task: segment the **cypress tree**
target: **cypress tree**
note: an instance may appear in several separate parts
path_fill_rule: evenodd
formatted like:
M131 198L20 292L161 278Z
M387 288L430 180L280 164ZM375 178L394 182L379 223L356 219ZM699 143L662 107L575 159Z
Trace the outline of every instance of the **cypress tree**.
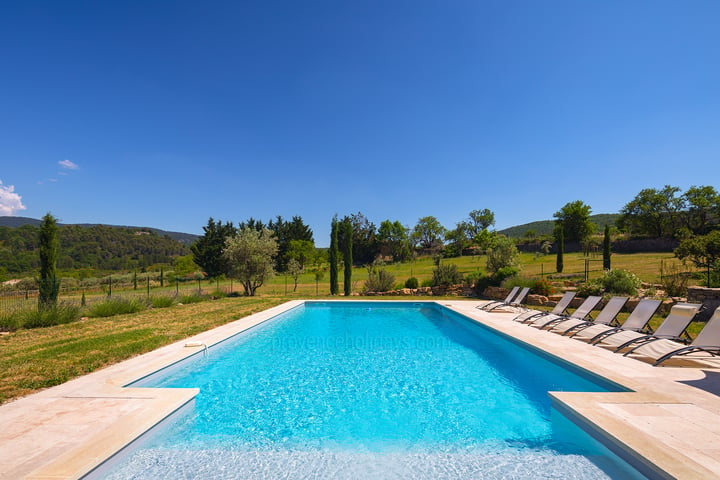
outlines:
M611 270L611 253L610 232L610 228L607 223L604 230L603 249L603 269L607 270Z
M343 222L343 229L344 247L343 251L344 269L344 292L345 296L351 296L352 263L353 259L352 250L353 227L350 219L346 218Z
M562 224L560 224L558 229L558 233L557 244L558 242L557 250L556 269L557 273L562 273L564 267L563 263L564 247L564 229Z
M336 295L339 293L338 280L338 225L337 216L334 216L331 225L331 236L329 252L330 274L330 291L331 295Z
M58 290L59 284L56 273L56 265L58 254L58 238L57 231L58 229L56 220L49 212L42 218L39 234L39 251L40 269L38 307L42 310L55 307L57 303Z

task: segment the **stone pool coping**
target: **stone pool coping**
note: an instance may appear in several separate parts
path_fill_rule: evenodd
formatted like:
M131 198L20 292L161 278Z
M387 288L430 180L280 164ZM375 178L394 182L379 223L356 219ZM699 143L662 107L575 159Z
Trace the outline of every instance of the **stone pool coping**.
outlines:
M193 400L198 389L123 388L129 383L194 354L202 354L202 346L186 347L185 343L194 342L210 346L303 303L303 299L280 305L114 365L71 381L0 406L0 479L64 479L81 477L165 418ZM548 332L510 321L514 314L510 312L487 313L474 308L483 302L458 300L435 302L487 326L568 361L633 390L632 392L606 393L557 392L552 394L555 403L578 421L600 429L611 442L624 448L660 469L667 478L698 479L720 478L720 379L720 363L711 363L701 368L657 367ZM692 386L687 382L702 386L708 391Z

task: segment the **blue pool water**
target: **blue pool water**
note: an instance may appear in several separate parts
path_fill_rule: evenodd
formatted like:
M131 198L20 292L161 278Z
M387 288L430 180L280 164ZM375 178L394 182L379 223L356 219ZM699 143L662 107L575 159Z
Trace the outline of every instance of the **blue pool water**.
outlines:
M207 356L196 355L193 359L137 382L134 386L201 388L193 409L171 421L101 476L116 479L193 478L446 478L570 479L643 478L553 409L547 391L618 391L622 388L522 346L436 304L344 303L308 303L211 348Z

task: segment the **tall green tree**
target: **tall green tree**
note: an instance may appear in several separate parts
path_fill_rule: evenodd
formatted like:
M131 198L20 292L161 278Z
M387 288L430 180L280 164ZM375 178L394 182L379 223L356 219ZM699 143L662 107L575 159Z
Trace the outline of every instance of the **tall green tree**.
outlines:
M222 254L225 247L226 239L236 235L237 230L230 221L224 224L220 221L216 221L210 216L207 226L203 227L204 233L191 247L194 263L198 265L209 278L215 278L228 272L227 258Z
M486 230L495 224L495 215L490 209L482 209L480 210L474 210L469 213L468 231L472 237L478 234L483 230Z
M384 256L392 256L394 261L405 261L411 258L411 254L408 236L408 230L398 221L393 221L389 220L382 221L378 229L377 238L379 248L379 252Z
M443 245L443 240L446 230L435 216L427 216L419 219L412 232L412 238L422 249L440 249Z
M349 220L352 227L352 253L354 265L364 265L372 263L379 253L379 245L377 239L377 229L374 223L369 220L364 214L358 212L343 218L343 221ZM344 229L339 230L339 244L342 250L344 243Z
M48 212L42 219L39 232L39 258L40 262L39 281L39 292L38 307L42 310L55 307L57 303L59 284L57 277L56 268L59 246L57 220Z
M308 240L291 240L289 243L288 248L285 254L286 256L286 262L289 267L290 260L295 260L299 263L300 268L304 268L309 264L314 263L317 256L317 251L312 241Z
M353 252L353 224L351 219L346 218L342 224L344 235L343 233L344 241L343 253L344 269L344 293L346 297L350 297L352 290L351 282L352 280Z
M563 234L565 241L584 243L594 231L594 225L589 219L591 212L591 207L585 204L581 200L566 203L559 211L554 214L556 224L556 228L563 228Z
M331 234L330 245L328 253L328 257L330 273L330 291L331 295L336 295L339 293L338 270L338 228L339 228L337 216L336 214L331 221Z
M313 233L311 228L305 224L301 216L293 216L290 221L284 220L282 216L277 216L275 220L268 222L267 228L273 231L278 243L278 254L276 260L276 269L279 271L286 271L287 267L287 263L291 257L287 254L293 241L303 241L310 242L314 245Z
M713 186L691 186L683 195L687 209L684 216L686 225L689 230L695 234L701 235L708 233L711 228L720 222L720 195Z
M228 263L230 274L242 283L246 296L254 296L257 289L273 276L274 257L278 252L277 242L270 230L264 228L260 231L246 227L233 236L226 240L223 256Z
M562 273L564 268L564 229L561 224L556 230L557 253L556 262L556 269L557 273Z
M641 190L636 197L625 205L620 212L621 216L618 220L618 226L635 235L648 235L656 237L672 237L679 225L679 219L685 207L685 200L679 195L680 189L674 186L665 185L663 189L650 188Z
M611 248L610 231L610 227L607 223L604 228L603 249L603 270L611 270Z

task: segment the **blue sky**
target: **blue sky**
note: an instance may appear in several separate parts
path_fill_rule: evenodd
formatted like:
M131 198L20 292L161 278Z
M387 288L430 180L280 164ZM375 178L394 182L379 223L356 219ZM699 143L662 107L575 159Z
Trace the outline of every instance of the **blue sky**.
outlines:
M38 218L49 211L66 223L101 223L148 226L200 234L209 217L229 221L299 215L314 229L317 245L327 245L331 217L360 211L377 224L388 218L412 227L421 216L434 215L449 229L475 209L489 208L496 213L496 229L549 218L567 202L582 199L596 213L616 213L644 187L720 185L720 1L480 1L136 1L65 1L2 2L0 17L0 213Z

